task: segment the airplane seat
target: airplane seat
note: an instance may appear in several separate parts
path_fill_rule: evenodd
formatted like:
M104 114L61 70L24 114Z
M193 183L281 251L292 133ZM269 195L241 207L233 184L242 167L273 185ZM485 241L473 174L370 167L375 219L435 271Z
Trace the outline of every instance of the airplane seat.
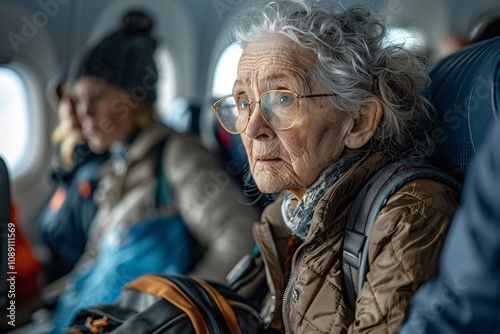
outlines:
M225 156L230 161L234 161L237 165L240 170L241 177L243 177L243 173L248 169L248 160L244 146L242 141L240 135L232 135L225 131L219 123L218 121L214 126L214 136L217 143L221 150Z
M196 136L200 136L200 120L199 122L201 108L197 104L190 102L187 98L181 97L174 99L167 111L160 111L160 120L174 130L180 133L191 134Z
M432 66L428 73L431 79L431 84L423 93L437 109L437 122L431 134L431 138L435 145L435 150L429 159L436 165L451 173L460 180L464 178L467 168L475 156L484 139L488 128L499 116L500 102L500 37L496 37L487 40L469 45L441 60Z
M3 308L7 306L7 295L8 289L7 272L9 272L8 265L8 238L7 240L8 232L8 226L10 222L11 214L11 205L10 182L9 173L5 162L1 156L0 159L0 239L1 237L0 260L0 306Z

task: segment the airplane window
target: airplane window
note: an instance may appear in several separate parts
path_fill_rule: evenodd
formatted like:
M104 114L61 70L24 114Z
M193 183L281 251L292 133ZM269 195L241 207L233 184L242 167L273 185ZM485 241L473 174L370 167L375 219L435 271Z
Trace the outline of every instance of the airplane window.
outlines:
M171 55L165 47L158 47L155 55L155 59L158 69L159 74L157 91L158 99L157 104L159 113L161 114L165 112L169 107L175 95L175 90L174 83L176 82L175 77L175 67Z
M214 82L212 92L212 96L216 98L226 96L231 94L234 82L236 80L237 72L237 67L239 59L242 53L241 48L235 43L233 43L224 50L219 59L216 66L214 76Z
M8 167L15 175L19 168L28 148L28 130L29 126L27 93L25 84L19 74L10 68L2 66L0 66L0 99L1 103L0 116L0 124L2 124L2 129L0 132L0 153L5 159Z
M384 42L386 44L401 44L404 48L409 49L415 49L424 50L426 46L424 36L420 32L416 30L396 27L389 30L386 38Z

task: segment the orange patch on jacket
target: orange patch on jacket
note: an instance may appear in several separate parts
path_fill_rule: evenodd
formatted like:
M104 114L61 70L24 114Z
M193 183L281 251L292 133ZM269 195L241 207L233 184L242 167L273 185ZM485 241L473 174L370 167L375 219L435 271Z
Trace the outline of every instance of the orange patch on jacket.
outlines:
M92 191L92 187L89 181L87 180L83 180L79 182L78 187L78 191L81 197L83 198L87 198L91 195Z
M58 187L56 191L52 197L49 203L49 208L51 212L56 212L60 209L66 198L67 194L66 189L62 187Z

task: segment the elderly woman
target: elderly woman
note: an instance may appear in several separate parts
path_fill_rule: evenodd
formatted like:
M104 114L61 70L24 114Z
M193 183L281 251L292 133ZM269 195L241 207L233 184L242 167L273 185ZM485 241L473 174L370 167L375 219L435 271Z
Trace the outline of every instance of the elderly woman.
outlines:
M449 223L457 206L457 193L445 184L428 179L417 179L407 183L391 196L377 217L369 235L369 271L357 299L355 313L348 307L343 290L342 249L346 219L355 197L371 176L385 165L399 158L425 155L429 150L428 130L432 119L432 109L427 101L416 93L428 81L418 57L400 47L383 43L386 27L362 6L338 11L302 1L276 1L249 9L239 17L233 34L243 50L232 95L216 102L213 107L219 121L229 133L241 135L249 160L251 173L260 190L267 193L286 192L286 196L267 207L253 232L265 263L269 292L261 312L270 332L303 333L396 333L406 318L411 297L421 284L436 274L439 255ZM285 200L291 195L298 201Z

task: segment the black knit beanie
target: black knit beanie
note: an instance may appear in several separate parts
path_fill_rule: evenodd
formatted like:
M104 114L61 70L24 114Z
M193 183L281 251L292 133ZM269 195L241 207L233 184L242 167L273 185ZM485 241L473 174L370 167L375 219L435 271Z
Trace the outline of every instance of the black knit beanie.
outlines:
M141 11L136 10L127 13L123 18L122 27L117 31L109 35L94 46L80 59L71 78L73 82L84 76L90 76L102 79L108 83L128 91L135 100L148 102L153 104L157 99L156 89L158 74L154 59L154 54L156 47L156 41L151 35L153 24L151 18Z

